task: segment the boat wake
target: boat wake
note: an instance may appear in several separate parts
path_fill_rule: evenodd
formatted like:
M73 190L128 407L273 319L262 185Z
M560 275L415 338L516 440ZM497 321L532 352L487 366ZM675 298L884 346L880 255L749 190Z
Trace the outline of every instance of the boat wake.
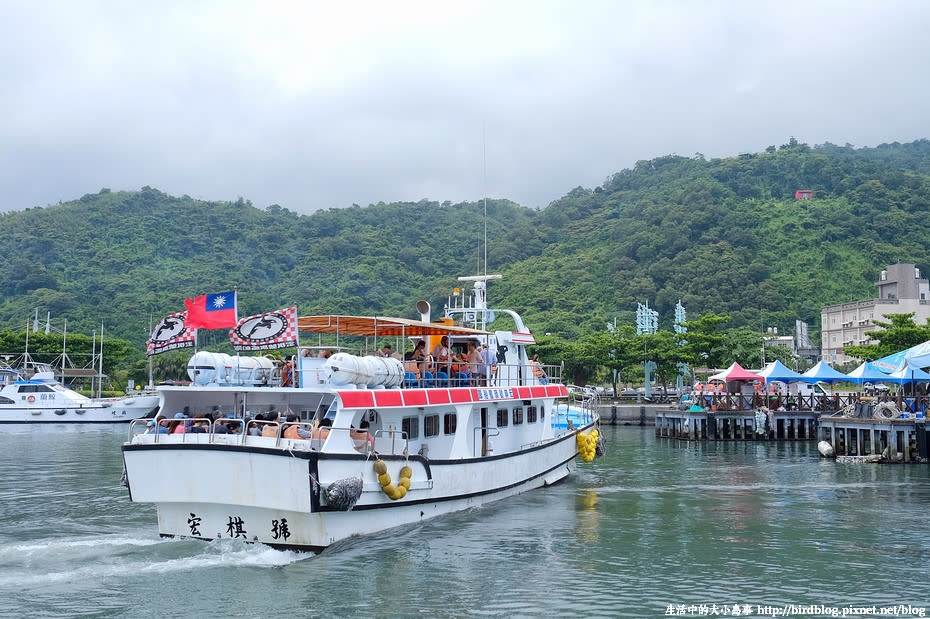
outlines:
M264 545L225 540L207 543L191 540L166 540L156 537L113 535L72 540L54 539L38 539L23 543L0 545L0 591L15 591L46 587L55 583L117 581L129 575L138 576L148 574L179 574L213 568L244 567L281 567L309 558L311 554L276 550Z

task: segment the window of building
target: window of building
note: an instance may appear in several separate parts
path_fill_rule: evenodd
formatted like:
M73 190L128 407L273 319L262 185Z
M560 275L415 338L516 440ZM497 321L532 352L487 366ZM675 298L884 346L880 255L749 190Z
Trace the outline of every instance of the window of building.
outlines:
M513 410L513 425L519 425L523 423L524 415L522 407L515 407Z
M444 430L443 430L445 434L453 434L456 432L457 424L457 415L454 413L446 413L443 418Z
M408 440L416 440L419 436L419 430L418 417L414 416L402 418L402 428L401 428Z
M424 417L424 437L428 437L437 436L439 433L439 414L432 414Z
M497 410L497 427L504 427L508 426L509 410L505 408Z

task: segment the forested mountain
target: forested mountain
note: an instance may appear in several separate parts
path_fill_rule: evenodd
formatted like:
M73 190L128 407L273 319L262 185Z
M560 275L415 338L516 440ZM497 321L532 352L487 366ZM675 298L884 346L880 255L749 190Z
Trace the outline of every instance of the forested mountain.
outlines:
M930 274L930 253L923 228L930 210L930 141L857 149L829 144L813 147L793 140L783 146L723 159L669 156L641 162L612 176L594 190L578 187L540 211L500 199L482 203L416 202L354 206L301 216L275 205L261 211L247 201L213 202L170 196L148 186L137 192L100 191L69 203L0 214L0 327L22 328L35 312L68 319L69 330L89 333L103 322L108 333L137 342L141 356L150 320L183 309L184 297L238 287L241 316L297 303L300 313L375 313L416 317L414 301L427 298L438 313L458 276L479 273L485 224L488 232L488 271L505 275L488 289L491 303L519 308L533 331L572 337L603 328L609 320L631 323L637 302L647 302L660 312L660 326L669 327L679 298L691 317L711 313L731 316L730 326L774 326L791 333L796 317L817 326L821 305L871 297L880 269L893 262L913 262ZM794 200L797 189L813 189L813 200Z

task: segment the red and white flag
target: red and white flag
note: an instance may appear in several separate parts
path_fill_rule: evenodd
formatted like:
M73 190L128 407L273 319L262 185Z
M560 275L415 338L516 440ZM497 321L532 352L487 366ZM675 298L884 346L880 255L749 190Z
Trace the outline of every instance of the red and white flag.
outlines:
M197 297L185 299L185 306L187 310L187 325L191 328L217 329L232 327L237 324L237 303L236 290L220 293L201 295Z
M298 346L297 319L297 307L288 308L255 315L241 319L229 332L229 339L234 349L238 351L269 350Z
M163 318L154 329L147 343L147 357L172 350L196 346L196 329L187 328L187 312L178 312Z

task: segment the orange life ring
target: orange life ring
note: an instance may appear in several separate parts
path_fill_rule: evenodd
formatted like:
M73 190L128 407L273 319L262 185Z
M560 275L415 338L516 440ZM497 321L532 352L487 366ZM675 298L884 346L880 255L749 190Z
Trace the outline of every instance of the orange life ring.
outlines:
M27 398L28 402L32 403L33 402L35 401L35 396L33 395L29 395Z

